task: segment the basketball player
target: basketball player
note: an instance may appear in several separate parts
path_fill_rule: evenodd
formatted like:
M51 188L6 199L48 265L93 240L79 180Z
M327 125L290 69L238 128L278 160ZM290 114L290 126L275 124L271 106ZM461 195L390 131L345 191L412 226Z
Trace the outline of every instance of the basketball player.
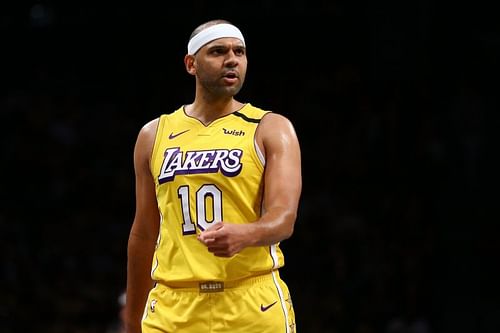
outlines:
M295 317L289 290L279 274L279 268L284 265L284 256L278 244L292 235L301 191L301 158L298 140L291 122L285 117L236 100L234 96L240 91L244 81L247 67L246 44L241 31L227 21L215 20L203 24L194 30L189 41L184 61L187 72L196 78L196 90L194 102L149 122L139 132L134 152L134 163L136 175L136 213L129 237L128 256L126 323L128 333L295 333Z

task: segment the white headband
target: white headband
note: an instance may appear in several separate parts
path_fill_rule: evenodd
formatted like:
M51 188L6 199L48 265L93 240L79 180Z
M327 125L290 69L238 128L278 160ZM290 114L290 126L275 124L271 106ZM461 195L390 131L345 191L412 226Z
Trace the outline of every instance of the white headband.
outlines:
M189 41L187 49L189 55L193 55L202 47L206 44L216 39L222 38L229 37L240 39L245 46L245 42L241 32L238 28L233 25L224 23L211 26L203 30L197 34Z

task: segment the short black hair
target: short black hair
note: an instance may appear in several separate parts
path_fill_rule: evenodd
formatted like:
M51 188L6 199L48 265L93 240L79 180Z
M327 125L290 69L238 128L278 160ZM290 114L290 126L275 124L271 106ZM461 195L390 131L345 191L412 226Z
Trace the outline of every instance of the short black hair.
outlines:
M232 24L232 23L226 20L222 19L215 19L206 22L200 25L196 28L194 30L190 36L189 40L190 40L199 33L209 27L212 26L220 24Z

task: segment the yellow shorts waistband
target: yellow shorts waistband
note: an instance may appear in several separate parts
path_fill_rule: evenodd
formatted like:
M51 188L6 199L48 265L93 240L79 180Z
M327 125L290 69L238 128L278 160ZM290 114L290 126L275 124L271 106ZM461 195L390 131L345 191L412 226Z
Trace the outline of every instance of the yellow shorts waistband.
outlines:
M174 281L160 282L158 283L168 288L175 289L186 289L191 291L195 290L204 293L222 292L226 289L232 289L246 287L259 283L273 279L273 273L277 274L277 271L276 271L240 279L236 280L226 281L213 280L207 281Z

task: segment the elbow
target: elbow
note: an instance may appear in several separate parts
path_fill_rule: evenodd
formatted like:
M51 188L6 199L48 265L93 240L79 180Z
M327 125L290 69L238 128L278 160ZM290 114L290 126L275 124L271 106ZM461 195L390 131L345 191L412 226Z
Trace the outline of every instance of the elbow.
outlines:
M285 240L291 238L291 235L292 237L294 231L294 227L292 226L288 228L287 229L284 234L282 238L284 239L282 240Z
M289 212L286 217L285 220L284 227L285 225L283 236L283 240L290 238L293 234L294 232L294 228L297 217L297 216L296 212Z

